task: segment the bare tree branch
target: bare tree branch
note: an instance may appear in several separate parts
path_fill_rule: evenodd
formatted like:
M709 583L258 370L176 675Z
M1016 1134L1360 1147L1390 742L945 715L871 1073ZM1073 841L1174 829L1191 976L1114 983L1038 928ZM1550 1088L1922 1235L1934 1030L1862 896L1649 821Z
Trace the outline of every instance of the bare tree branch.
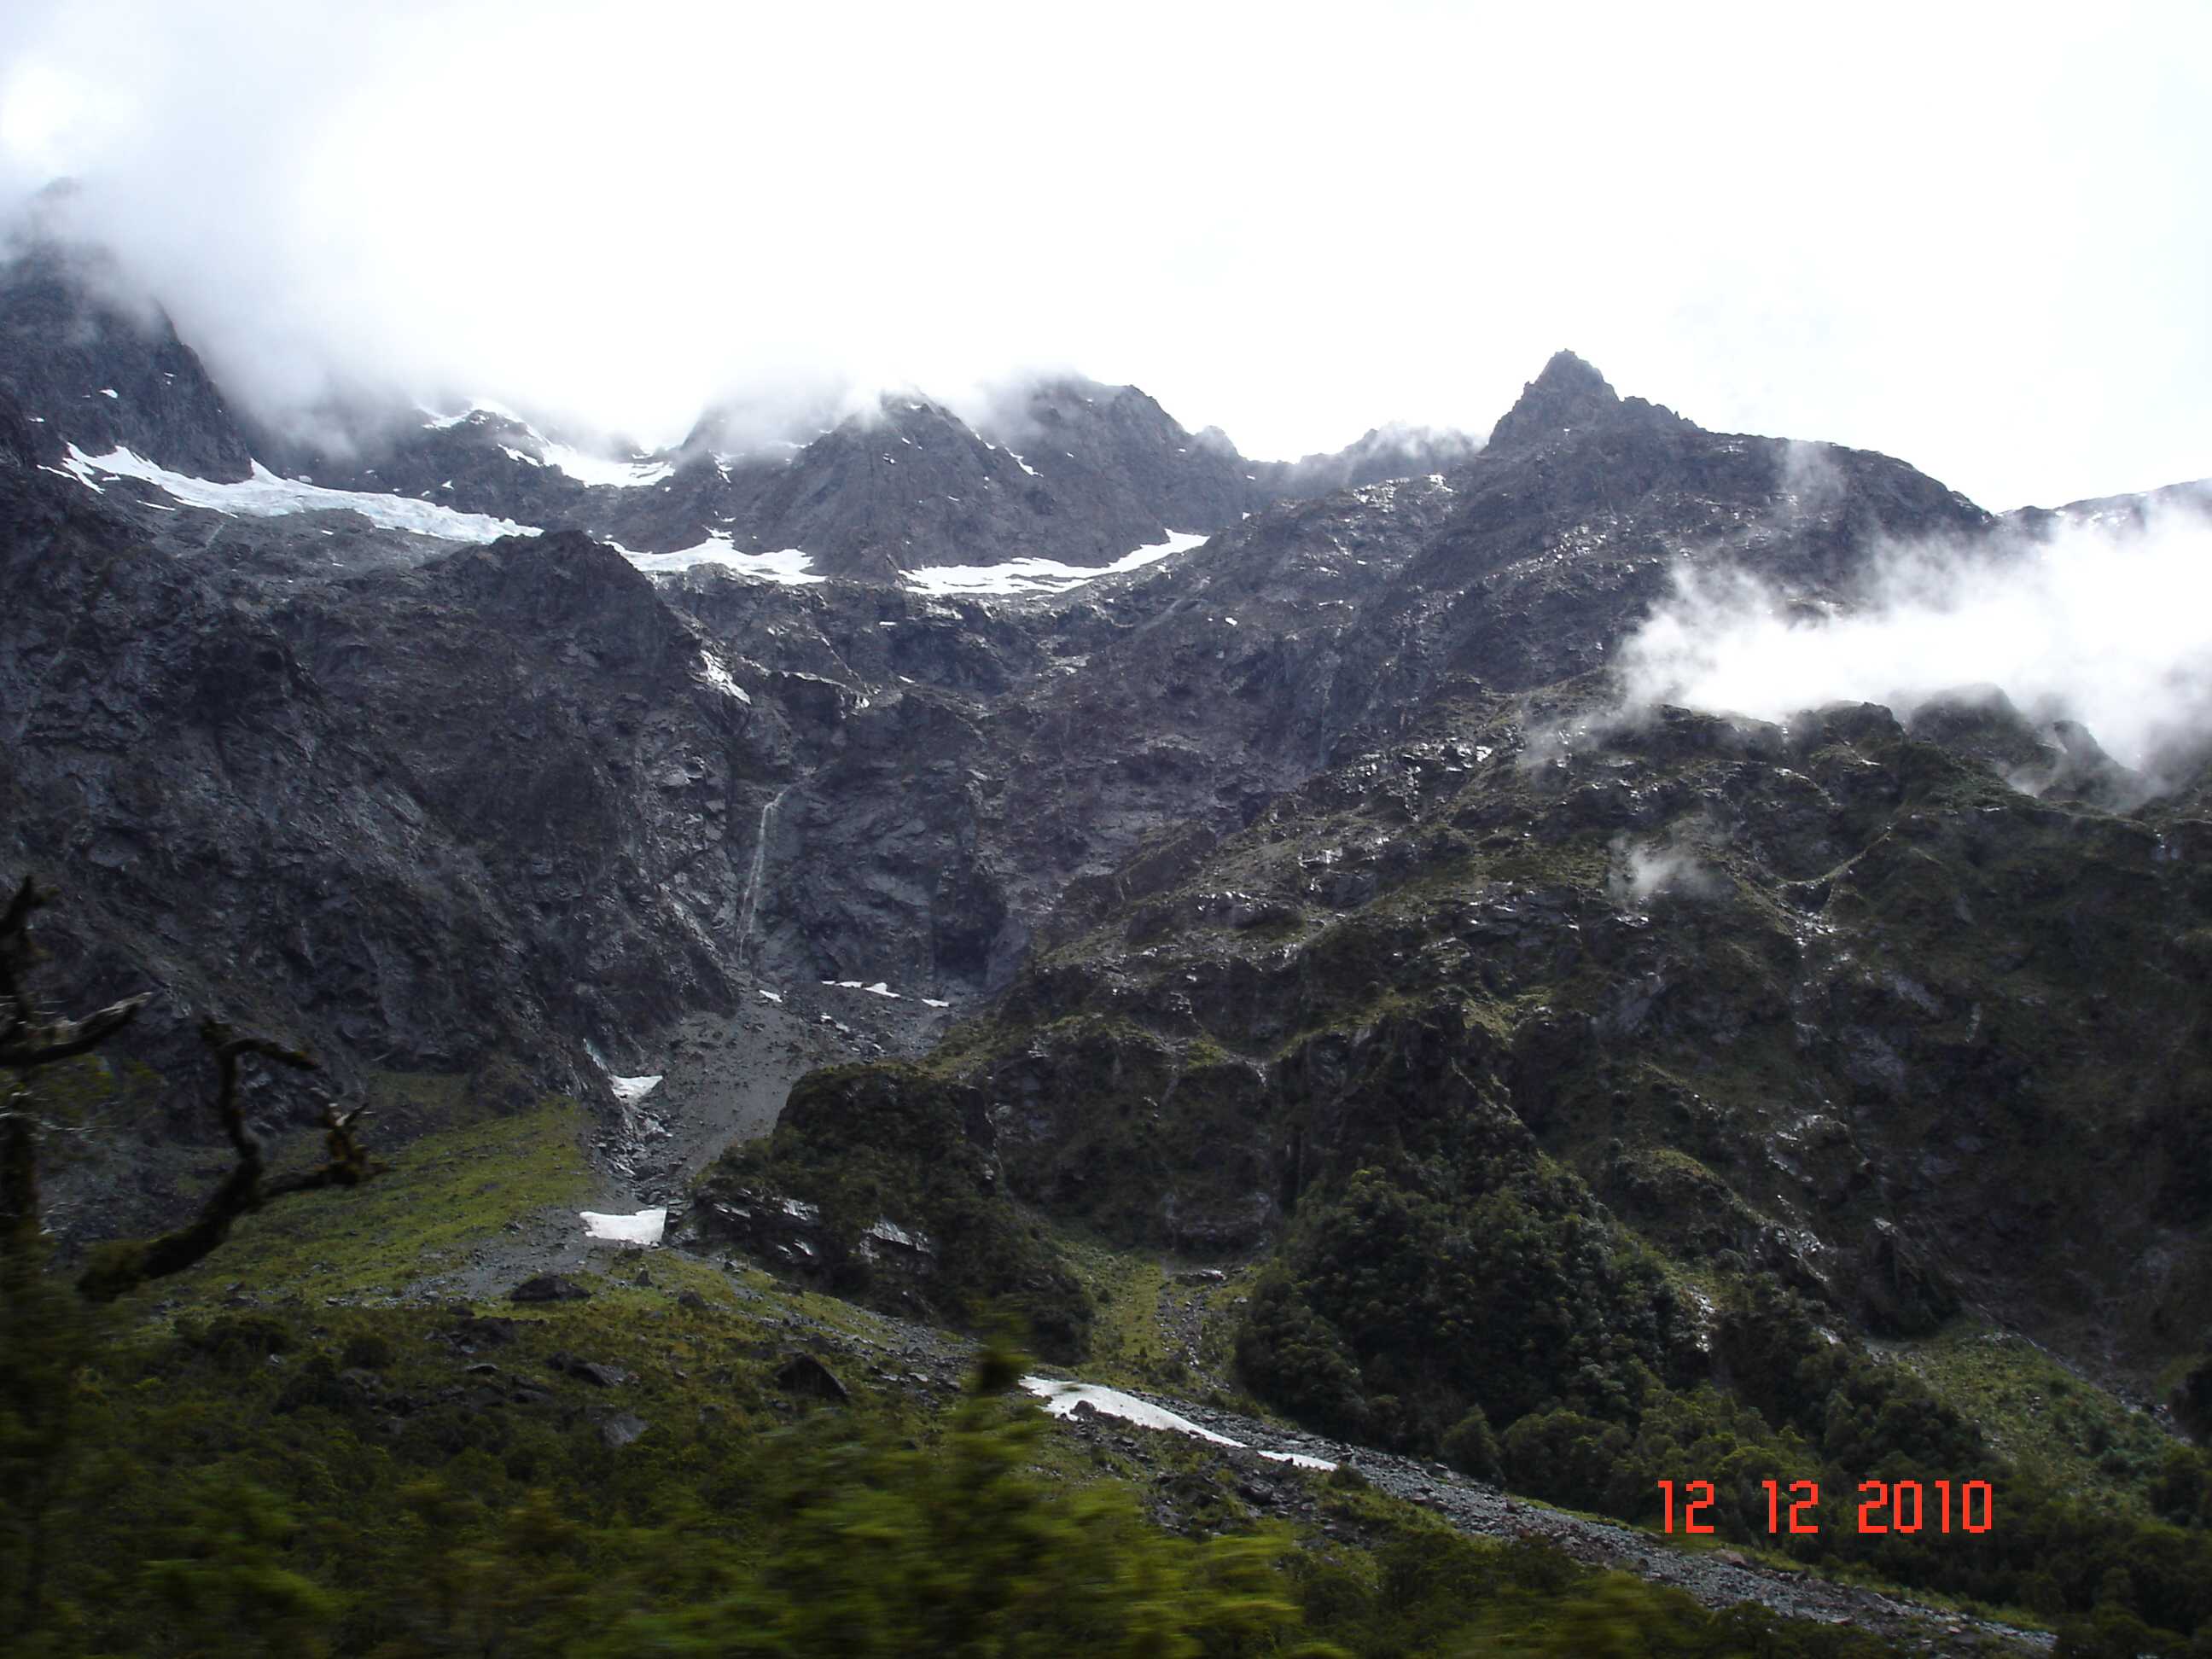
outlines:
M27 875L17 888L4 913L0 913L0 1042L12 1042L28 1021L27 1008L20 988L21 974L35 956L35 947L28 937L30 915L47 902L52 896L39 889Z
M9 1028L0 1037L0 1065L25 1068L46 1064L89 1052L128 1024L150 999L150 994L141 994L113 1004L79 1020L61 1019L38 1024L20 1018L4 1022Z
M363 1109L343 1114L326 1104L324 1117L328 1158L309 1170L266 1180L262 1144L247 1123L238 1096L239 1063L249 1055L301 1070L319 1069L311 1055L260 1037L240 1034L222 1021L204 1020L199 1032L221 1068L216 1111L239 1160L206 1200L198 1217L187 1225L152 1239L104 1246L76 1283L80 1293L94 1301L110 1301L143 1283L183 1271L205 1257L226 1240L237 1217L259 1209L273 1199L325 1188L356 1186L380 1171L356 1137L353 1127L366 1115Z
M36 1146L30 1122L20 1115L11 1115L0 1123L0 1249L15 1249L35 1239L40 1225L40 1206L37 1175Z
M325 1188L356 1186L381 1171L356 1135L363 1110L341 1114L332 1104L323 1109L327 1158L310 1169L270 1178L261 1140L252 1131L240 1097L240 1066L248 1057L305 1072L319 1069L312 1055L208 1018L199 1031L219 1067L216 1112L237 1160L190 1224L155 1237L101 1246L77 1282L78 1291L92 1301L110 1301L145 1282L180 1272L204 1258L226 1239L235 1219L276 1199ZM26 877L0 914L0 1065L21 1071L92 1051L131 1022L149 997L132 996L79 1019L37 1018L23 987L28 969L40 954L29 932L31 917L54 896ZM40 1225L35 1113L17 1109L21 1090L0 1101L0 1251L34 1248Z
M52 891L38 888L32 878L26 876L0 916L0 1065L24 1068L47 1064L89 1052L129 1023L150 998L144 994L118 1001L82 1019L37 1020L21 984L26 972L39 953L28 933L31 916L54 898Z

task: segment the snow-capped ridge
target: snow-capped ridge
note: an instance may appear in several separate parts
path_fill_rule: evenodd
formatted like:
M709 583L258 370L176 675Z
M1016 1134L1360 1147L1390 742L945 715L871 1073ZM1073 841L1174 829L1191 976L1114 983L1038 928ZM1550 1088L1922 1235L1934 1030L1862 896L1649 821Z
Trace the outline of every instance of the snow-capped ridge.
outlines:
M635 551L617 543L610 544L637 568L649 574L670 574L706 563L722 567L739 576L784 585L804 585L827 581L827 576L814 570L811 556L801 549L793 548L751 552L738 550L726 535L717 533L689 548L660 553Z
M125 448L91 457L70 443L64 465L87 487L99 492L94 471L150 483L185 505L231 515L270 517L321 511L350 511L380 526L459 543L487 543L509 536L541 534L540 529L507 519L464 512L433 502L403 496L332 489L276 475L255 460L249 478L235 483L208 481L171 471Z
M421 424L425 431L447 431L466 423L510 429L517 442L500 442L501 451L517 462L535 467L550 467L587 487L629 489L658 484L673 477L677 468L669 459L633 450L625 456L600 455L550 437L512 408L490 398L474 398L465 409L455 414L441 415L422 404L416 408L429 417Z
M1169 532L1165 541L1137 548L1113 562L1096 567L1078 566L1045 558L1021 557L988 566L952 566L924 568L902 573L902 580L910 587L932 594L1035 595L1060 593L1098 578L1130 572L1203 544L1210 538L1204 532Z

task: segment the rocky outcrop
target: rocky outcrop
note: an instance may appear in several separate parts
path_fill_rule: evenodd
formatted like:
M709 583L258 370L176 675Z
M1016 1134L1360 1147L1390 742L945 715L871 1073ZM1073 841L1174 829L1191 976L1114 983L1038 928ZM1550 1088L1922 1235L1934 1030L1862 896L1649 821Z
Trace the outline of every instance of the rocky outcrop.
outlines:
M1661 434L1688 428L1689 423L1670 410L1638 398L1622 400L1598 371L1571 351L1556 352L1536 379L1525 385L1521 397L1492 428L1487 447L1493 453L1551 446L1562 438L1606 429Z
M1097 927L1032 958L994 1012L939 1061L989 1109L991 1149L1009 1195L1135 1244L1239 1253L1266 1245L1363 1167L1431 1168L1443 1154L1565 1159L1656 1248L1741 1273L1771 1272L1850 1324L1881 1334L1924 1334L1971 1302L2065 1346L2095 1345L2155 1370L2212 1289L2186 1106L2156 1079L2205 1066L2209 1034L2189 986L2212 893L2167 833L2083 802L2042 803L2008 785L1994 765L2038 738L1987 700L1934 709L1909 732L1886 709L1844 705L1771 728L1669 709L1643 726L1588 729L1561 747L1532 740L1524 701L1491 694L1435 708L1391 747L1355 754L1273 800L1250 824L1107 905Z
M125 447L174 471L220 481L246 477L252 459L246 437L196 355L179 340L167 316L149 300L133 295L113 264L94 251L35 237L0 269L0 386L33 428L40 460L57 461L71 441L90 455Z

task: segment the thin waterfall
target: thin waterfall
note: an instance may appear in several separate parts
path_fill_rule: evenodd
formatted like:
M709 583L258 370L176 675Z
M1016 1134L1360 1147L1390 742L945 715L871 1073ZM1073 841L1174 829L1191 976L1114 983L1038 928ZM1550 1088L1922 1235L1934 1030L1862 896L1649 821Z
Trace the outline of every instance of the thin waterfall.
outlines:
M792 786L787 785L763 805L759 818L755 845L742 901L738 925L738 958L741 965L750 952L756 921L758 893L763 870L764 858L773 816Z

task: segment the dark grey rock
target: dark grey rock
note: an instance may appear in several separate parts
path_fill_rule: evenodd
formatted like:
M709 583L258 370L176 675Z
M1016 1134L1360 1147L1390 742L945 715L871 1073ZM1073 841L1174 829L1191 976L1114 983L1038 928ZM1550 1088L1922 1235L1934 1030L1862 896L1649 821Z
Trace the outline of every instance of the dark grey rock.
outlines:
M589 1289L563 1275L549 1273L535 1276L516 1285L510 1294L510 1300L518 1303L547 1303L588 1299L592 1294Z
M811 1354L799 1353L788 1356L774 1374L774 1385L781 1392L842 1404L850 1399L848 1389L826 1364Z
M631 1373L617 1366L582 1359L565 1352L556 1352L547 1362L553 1370L601 1388L613 1388L623 1385L633 1380Z

